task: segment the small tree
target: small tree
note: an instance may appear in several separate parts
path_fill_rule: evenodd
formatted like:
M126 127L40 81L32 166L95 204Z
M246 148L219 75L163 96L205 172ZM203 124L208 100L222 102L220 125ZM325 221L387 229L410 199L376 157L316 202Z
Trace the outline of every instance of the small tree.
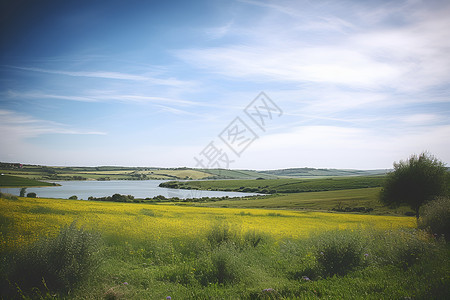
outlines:
M396 206L403 204L410 206L415 212L417 219L419 216L419 209L422 205L436 197L446 193L447 185L447 171L444 163L428 153L422 153L419 155L413 155L407 160L394 163L394 171L387 174L386 180L380 195L381 202L387 205Z
M25 197L26 192L26 188L21 188L20 193L20 197Z

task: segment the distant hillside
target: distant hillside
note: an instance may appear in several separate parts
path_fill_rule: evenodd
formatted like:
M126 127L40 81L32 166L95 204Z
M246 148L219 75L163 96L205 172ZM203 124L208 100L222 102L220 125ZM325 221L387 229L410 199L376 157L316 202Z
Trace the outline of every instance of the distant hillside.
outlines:
M27 178L15 176L5 175L0 175L0 187L22 187L43 186L53 186L54 184L46 182L43 182Z
M378 175L382 175L390 171L385 169L371 170L364 170L342 169L326 169L304 168L290 168L288 169L283 169L262 171L258 173L264 174L285 177L304 177L327 176L357 176Z
M257 179L255 178L274 179L279 177L276 175L270 174L266 174L258 171L248 170L237 170L215 169L197 169L200 171L211 174L212 175L207 178L210 179Z
M31 165L16 163L4 163L0 162L0 173L28 178L38 180L147 180L152 179L165 180L212 179L254 179L261 178L265 179L288 178L332 177L341 176L361 176L380 175L384 174L389 170L366 170L332 169L296 168L259 171L253 170L205 169L189 168L185 167L177 168L135 167L108 166L88 167L56 167L35 165Z

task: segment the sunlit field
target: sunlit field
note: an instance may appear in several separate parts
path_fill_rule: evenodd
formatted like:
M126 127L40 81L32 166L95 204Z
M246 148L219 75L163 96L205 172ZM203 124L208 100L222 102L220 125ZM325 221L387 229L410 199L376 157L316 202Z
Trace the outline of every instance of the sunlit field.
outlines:
M443 240L416 229L416 219L412 217L261 209L196 207L177 204L167 205L9 197L11 199L0 199L1 287L3 298L46 299L64 298L69 299L173 299L315 299L320 298L343 299L398 299L408 297L422 299L443 299L449 294L450 270L448 246Z
M400 227L415 227L415 219L410 217L376 216L366 215L296 211L251 209L209 208L169 205L159 205L93 202L78 200L62 200L35 198L20 198L20 200L10 200L0 199L2 217L13 220L14 227L10 229L8 240L2 239L2 245L9 247L19 247L25 243L31 242L41 235L52 234L56 233L61 226L76 221L79 226L98 230L107 235L115 235L126 238L152 240L191 236L198 236L218 221L225 221L233 226L238 230L243 232L253 230L269 234L277 239L306 237L313 233L337 229L354 229L363 228L392 229Z

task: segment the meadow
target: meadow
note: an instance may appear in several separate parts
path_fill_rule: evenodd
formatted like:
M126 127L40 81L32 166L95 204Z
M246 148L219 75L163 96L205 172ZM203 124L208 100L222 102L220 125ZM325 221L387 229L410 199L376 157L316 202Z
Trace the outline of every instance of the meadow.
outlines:
M278 209L292 210L325 211L357 212L366 213L377 215L414 215L412 209L403 205L398 207L392 208L383 205L378 201L381 187L372 188L352 189L315 192L292 193L261 196L225 199L217 201L195 202L195 206L214 207L245 208Z
M312 192L351 189L380 187L384 180L384 176L344 176L342 177L316 178L312 179L285 178L273 179L263 179L263 178L248 180L210 180L188 181L171 181L160 184L161 187L187 189L210 190L249 192L253 192L266 194L283 193L291 193Z
M6 175L0 175L0 187L21 187L28 186L26 187L39 186L53 186L54 184L46 182L38 181L36 180L23 177Z
M2 297L27 297L45 299L66 298L75 299L165 299L169 296L173 299L306 299L328 298L373 299L402 299L406 297L421 299L442 298L449 295L449 248L445 242L416 229L416 219L411 217L261 209L197 207L182 205L98 202L33 198L6 197L0 200L0 218L2 273L1 281ZM76 252L69 257L70 272L58 270L59 277L70 278L59 285L50 281L32 281L23 281L30 259L24 257L42 257L44 253L60 253L62 246L56 247L58 251L44 250L54 245L66 244L71 240L69 249L93 250L83 257L98 258L98 264L81 260L75 264ZM81 273L82 265L97 266L91 273ZM10 282L17 270L21 270L17 286ZM336 250L348 260L332 261ZM98 243L87 244L91 236L97 236ZM75 281L72 274L84 274Z

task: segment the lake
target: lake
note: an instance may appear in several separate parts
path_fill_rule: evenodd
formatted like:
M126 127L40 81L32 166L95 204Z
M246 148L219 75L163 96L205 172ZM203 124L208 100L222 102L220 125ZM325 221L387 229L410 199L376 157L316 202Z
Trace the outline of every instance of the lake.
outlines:
M74 195L81 199L87 200L89 196L100 197L111 196L116 193L126 195L131 195L137 198L151 198L155 196L161 195L168 198L177 197L184 199L189 198L214 197L225 197L223 196L236 197L258 195L254 193L229 192L219 191L210 191L190 190L172 189L159 187L159 184L167 181L163 180L113 180L111 181L57 181L62 186L42 187L30 187L26 189L26 193L35 192L39 198L61 198L66 199ZM20 188L0 188L0 192L16 195L20 195Z

